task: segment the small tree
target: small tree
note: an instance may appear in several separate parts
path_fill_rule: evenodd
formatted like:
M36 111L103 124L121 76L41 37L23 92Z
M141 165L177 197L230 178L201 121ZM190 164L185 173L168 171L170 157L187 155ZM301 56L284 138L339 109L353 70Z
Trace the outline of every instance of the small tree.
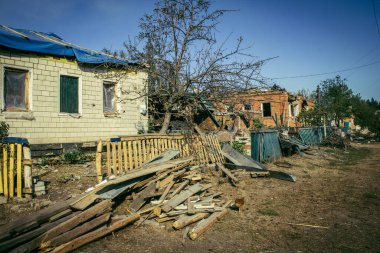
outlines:
M344 117L351 116L350 105L351 107L351 99L353 95L352 90L348 87L346 83L346 79L343 79L339 76L334 77L336 78L326 80L321 82L321 111L326 113L328 120L334 120L337 125L339 125L339 123Z
M223 48L224 43L218 45L214 34L220 19L228 10L211 10L211 3L207 0L162 0L156 3L153 13L144 15L140 22L140 33L134 41L130 40L124 44L131 59L145 64L149 77L147 90L135 91L140 96L149 96L149 100L153 99L161 105L160 111L154 111L155 108L149 108L152 113L164 112L164 119L160 132L166 132L173 113L185 118L188 123L197 129L193 122L194 114L199 110L203 109L201 105L205 99L210 97L219 98L227 96L234 92L263 85L263 79L260 75L260 69L266 60L259 60L247 52L248 48L242 48L242 38L238 39L235 48L228 50Z

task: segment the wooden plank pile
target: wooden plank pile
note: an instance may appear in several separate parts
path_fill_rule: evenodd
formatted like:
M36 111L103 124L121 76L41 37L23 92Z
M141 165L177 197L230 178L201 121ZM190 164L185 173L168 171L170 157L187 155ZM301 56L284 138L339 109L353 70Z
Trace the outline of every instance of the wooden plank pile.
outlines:
M77 197L53 205L38 212L19 219L0 227L0 252L29 252L33 251L52 252L69 252L97 239L137 221L139 225L145 222L163 223L171 221L174 228L179 229L196 224L187 234L192 240L196 239L227 213L230 201L221 199L222 193L216 191L209 178L201 173L202 165L193 166L195 158L191 156L172 159L176 153L170 150L169 155L164 156L160 159L150 161L133 170L128 171L117 177L112 176ZM129 212L124 215L115 215L115 198L122 195L126 196L128 207Z

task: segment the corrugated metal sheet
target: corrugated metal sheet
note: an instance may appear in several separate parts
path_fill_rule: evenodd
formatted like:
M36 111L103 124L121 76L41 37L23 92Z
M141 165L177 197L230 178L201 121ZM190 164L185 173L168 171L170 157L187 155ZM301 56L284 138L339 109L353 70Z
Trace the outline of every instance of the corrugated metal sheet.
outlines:
M282 156L278 135L278 131L272 130L267 130L265 131L251 132L251 157L255 160L261 162L272 162L276 160Z
M323 127L309 127L307 128L300 128L299 131L299 135L303 142L307 144L308 145L318 145L322 142L324 133Z

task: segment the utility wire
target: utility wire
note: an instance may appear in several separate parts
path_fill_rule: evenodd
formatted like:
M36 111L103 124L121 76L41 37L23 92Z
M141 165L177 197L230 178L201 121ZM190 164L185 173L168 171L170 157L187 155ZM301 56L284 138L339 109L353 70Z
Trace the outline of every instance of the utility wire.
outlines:
M376 12L376 10L374 0L372 0L372 4L374 16L376 22L378 35L380 39L380 31L377 17Z
M340 70L329 72L320 73L314 74L305 75L293 76L279 77L271 78L272 80L287 79L291 79L308 77L319 76L324 75L337 73L350 71L353 70L362 68L380 63L380 60L366 64L354 67Z

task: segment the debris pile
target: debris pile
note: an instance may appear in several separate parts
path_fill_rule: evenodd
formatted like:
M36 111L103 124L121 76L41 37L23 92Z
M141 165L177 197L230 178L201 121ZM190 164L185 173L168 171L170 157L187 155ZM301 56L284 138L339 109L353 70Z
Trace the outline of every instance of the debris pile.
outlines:
M169 221L173 222L172 226L176 229L181 229L195 223L194 227L187 233L192 240L196 239L228 212L231 201L222 198L222 192L217 192L215 186L202 170L208 170L212 168L217 168L222 172L235 184L239 181L221 164L214 166L190 166L195 159L191 156L162 162L154 162L143 165L140 169L132 170L125 174L118 177L113 176L97 185L88 191L75 198L71 198L12 222L0 227L0 252L29 252L37 250L56 252L68 252L134 222L142 223L147 222L160 224ZM115 199L123 196L127 199L129 213L125 215L114 215Z

